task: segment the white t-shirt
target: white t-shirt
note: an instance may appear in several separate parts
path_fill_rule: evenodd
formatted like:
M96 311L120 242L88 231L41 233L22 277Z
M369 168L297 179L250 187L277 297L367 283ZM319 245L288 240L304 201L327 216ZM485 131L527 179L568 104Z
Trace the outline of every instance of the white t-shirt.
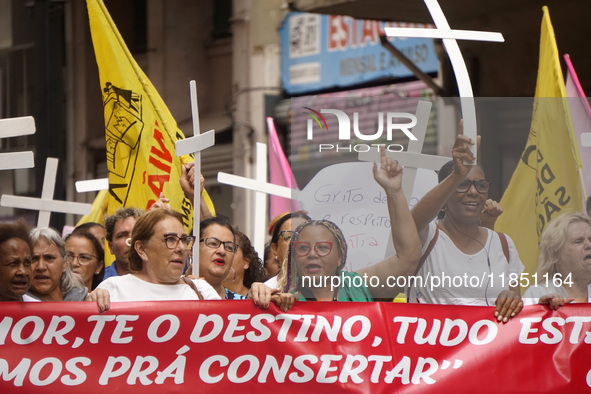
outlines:
M512 240L506 235L509 250L510 262L505 257L500 239L497 233L487 228L488 236L484 248L471 256L460 251L445 232L439 230L438 238L434 246L417 275L416 285L411 286L409 294L409 302L436 304L494 306L497 296L504 290L509 290L509 274L514 273L518 275L524 270L524 266L519 259L518 253ZM433 221L429 226L428 236L422 250L424 254L435 233L436 225Z
M40 302L41 300L35 298L28 295L29 294L24 294L22 297L22 301L25 302Z
M273 288L277 288L278 279L278 275L277 275L273 277L264 282L264 285L273 289Z
M551 294L560 294L563 298L569 297L566 290L563 286L558 287L549 282L547 286L542 286L538 284L537 286L531 285L526 291L523 296L524 305L530 305L537 304L540 297ZM587 286L588 302L591 302L591 284Z
M110 295L110 302L149 301L199 300L194 290L186 283L171 285L156 284L145 281L131 274L127 274L122 276L110 277L100 283L97 287L108 291ZM205 300L218 300L221 298L212 286L202 279L192 280Z

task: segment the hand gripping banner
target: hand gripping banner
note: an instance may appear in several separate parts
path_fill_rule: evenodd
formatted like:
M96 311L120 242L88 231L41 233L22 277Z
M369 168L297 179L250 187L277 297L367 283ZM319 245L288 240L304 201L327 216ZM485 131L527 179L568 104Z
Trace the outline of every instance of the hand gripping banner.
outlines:
M298 302L288 313L282 313L273 305L267 310L261 310L248 301L114 303L108 313L98 314L96 305L90 302L32 303L5 302L0 320L0 392L37 393L124 392L128 393L235 392L329 393L340 392L386 393L423 392L535 393L589 391L591 383L591 307L587 304L565 306L554 312L537 305L527 307L507 324L498 323L493 316L494 308L383 303Z

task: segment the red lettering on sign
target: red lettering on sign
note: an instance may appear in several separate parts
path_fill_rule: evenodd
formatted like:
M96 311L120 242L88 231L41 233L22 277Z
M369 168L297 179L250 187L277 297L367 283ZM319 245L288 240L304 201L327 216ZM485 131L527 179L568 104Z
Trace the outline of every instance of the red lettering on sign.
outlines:
M153 146L152 145L150 153L155 155L160 158L170 163L172 162L172 158L171 154L166 147L164 142L164 138L162 134L158 129L154 129L153 137L158 143L160 147L160 150Z
M378 40L378 22L376 21L363 20L362 27L361 36L361 40L360 45L364 47L369 39L369 44L376 44Z

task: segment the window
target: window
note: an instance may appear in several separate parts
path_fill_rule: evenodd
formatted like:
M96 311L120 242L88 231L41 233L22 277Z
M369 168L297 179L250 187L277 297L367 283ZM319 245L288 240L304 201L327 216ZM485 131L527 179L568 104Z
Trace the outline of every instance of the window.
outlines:
M215 38L221 38L228 37L232 36L231 29L232 5L232 0L214 0L213 19L213 27L212 36Z
M105 4L122 37L132 54L144 53L148 51L147 34L147 0L141 0L123 1L115 0L105 0Z

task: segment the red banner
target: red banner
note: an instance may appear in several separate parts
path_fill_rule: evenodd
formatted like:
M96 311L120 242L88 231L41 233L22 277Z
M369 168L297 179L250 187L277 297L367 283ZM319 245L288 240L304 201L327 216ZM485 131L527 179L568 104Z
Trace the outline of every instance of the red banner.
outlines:
M405 392L521 392L589 392L591 385L591 306L584 304L565 306L555 313L542 306L527 307L507 325L493 319L493 308L381 303L298 302L287 314L273 306L263 312L248 301L210 301L205 302L155 302L114 304L108 313L98 314L94 303L25 303L3 302L0 324L0 392L43 392L66 393L118 391L129 393L216 392L343 392L384 393Z

